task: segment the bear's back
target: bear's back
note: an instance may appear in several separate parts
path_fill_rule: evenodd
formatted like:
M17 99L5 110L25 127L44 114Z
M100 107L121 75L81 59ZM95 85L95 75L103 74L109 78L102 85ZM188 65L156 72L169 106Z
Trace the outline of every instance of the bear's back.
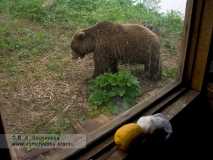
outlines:
M97 32L95 33L101 35L106 35L124 39L128 38L129 39L135 39L133 38L140 39L140 38L147 39L151 39L156 40L158 39L156 35L156 34L146 27L142 25L136 24L121 24L115 23L108 21L104 21L100 22L93 27L93 31L94 30Z

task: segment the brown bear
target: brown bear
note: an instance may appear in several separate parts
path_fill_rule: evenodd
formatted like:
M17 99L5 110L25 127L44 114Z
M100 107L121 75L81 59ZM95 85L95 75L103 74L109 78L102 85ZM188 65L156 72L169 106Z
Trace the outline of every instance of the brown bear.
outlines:
M120 59L124 63L137 63L144 64L145 70L150 80L154 80L156 81L161 79L162 70L161 67L161 61L160 46L159 41L156 35L149 29L141 25L135 24L127 25L114 23L107 21L102 21L95 25L84 29L80 29L76 31L71 42L72 56L73 59L82 58L88 53L94 52L94 69L93 78L108 71L110 69L112 73L118 72L118 62Z

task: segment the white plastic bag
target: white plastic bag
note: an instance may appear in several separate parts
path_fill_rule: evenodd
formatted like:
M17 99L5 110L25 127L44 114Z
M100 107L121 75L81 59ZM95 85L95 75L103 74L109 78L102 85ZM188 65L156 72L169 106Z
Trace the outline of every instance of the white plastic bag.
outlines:
M163 114L159 113L156 113L158 114L148 116L144 116L140 118L137 122L137 124L141 126L143 128L144 132L145 135L149 135L154 133L157 129L159 129L163 128L168 134L165 139L168 139L173 132L172 129L171 123L166 119L165 118Z

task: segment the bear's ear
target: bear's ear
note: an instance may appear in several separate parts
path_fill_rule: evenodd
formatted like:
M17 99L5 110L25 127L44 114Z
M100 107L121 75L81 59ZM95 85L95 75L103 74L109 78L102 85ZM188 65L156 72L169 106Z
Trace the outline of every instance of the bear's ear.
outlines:
M77 35L78 40L82 40L84 38L85 34L85 32L81 31L79 31Z

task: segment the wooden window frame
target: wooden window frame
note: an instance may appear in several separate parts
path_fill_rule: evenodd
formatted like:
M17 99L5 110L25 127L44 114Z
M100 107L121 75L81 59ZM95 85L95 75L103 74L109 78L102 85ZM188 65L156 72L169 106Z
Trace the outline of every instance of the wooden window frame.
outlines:
M151 114L158 112L162 112L169 116L168 119L170 120L178 114L181 110L189 105L191 101L197 98L202 92L205 85L206 73L208 72L209 62L209 51L212 35L212 31L213 21L211 15L213 15L213 1L209 0L187 0L183 32L181 52L179 57L181 63L178 72L177 80L173 83L166 87L162 89L160 93L155 95L146 101L143 101L117 117L108 123L102 126L93 132L87 135L86 141L87 143L87 149L63 149L59 152L55 154L50 157L51 160L66 159L81 155L81 159L88 159L95 155L95 153L99 152L107 146L111 145L113 141L113 135L116 130L121 126L126 123L133 122L139 117L144 115Z

